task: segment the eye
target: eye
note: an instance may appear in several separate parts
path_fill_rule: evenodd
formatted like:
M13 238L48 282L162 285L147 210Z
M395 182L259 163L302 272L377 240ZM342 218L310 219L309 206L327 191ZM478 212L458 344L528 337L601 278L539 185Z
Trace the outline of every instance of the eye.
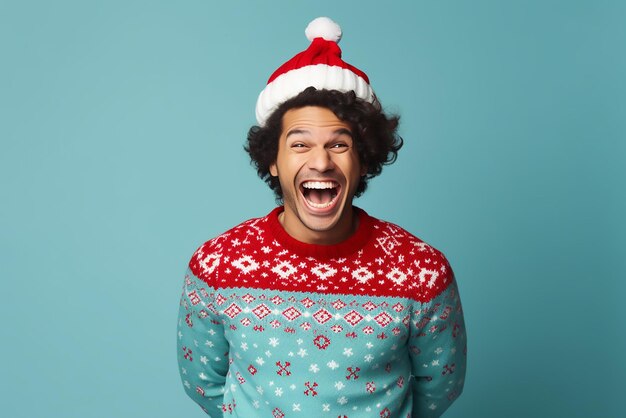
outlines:
M349 145L347 143L343 142L339 142L332 144L330 147L330 149L336 152L342 152L346 151L349 147Z
M290 147L298 151L306 149L307 147L304 143L298 142L296 142L292 144L291 143Z

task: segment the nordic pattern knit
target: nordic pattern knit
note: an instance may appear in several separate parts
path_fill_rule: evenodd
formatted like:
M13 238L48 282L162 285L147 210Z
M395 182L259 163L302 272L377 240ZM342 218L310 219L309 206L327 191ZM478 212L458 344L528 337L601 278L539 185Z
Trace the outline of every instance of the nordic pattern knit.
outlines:
M466 362L466 336L460 299L452 271L443 254L397 226L371 217L358 208L359 227L353 236L338 245L324 246L302 243L289 236L278 222L281 207L264 217L247 221L202 245L192 257L185 279L178 324L178 360L185 391L212 417L276 418L307 417L439 417L463 390Z

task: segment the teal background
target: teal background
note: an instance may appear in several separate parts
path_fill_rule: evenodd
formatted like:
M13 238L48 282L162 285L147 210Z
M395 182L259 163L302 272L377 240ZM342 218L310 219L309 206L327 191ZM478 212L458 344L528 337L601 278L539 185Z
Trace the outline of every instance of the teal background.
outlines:
M342 24L344 59L367 72L386 109L401 113L405 145L396 164L385 169L357 203L373 215L397 223L444 251L455 269L463 299L469 336L469 367L465 392L445 417L626 417L623 405L626 372L625 243L626 3L619 1L329 1L221 2L199 1L4 1L0 1L0 310L2 323L0 408L3 417L200 417L205 415L184 395L175 360L176 318L185 265L197 245L245 219L266 214L275 205L271 193L256 176L242 147L249 126L254 123L255 98L273 69L308 45L302 31L312 18L326 14Z

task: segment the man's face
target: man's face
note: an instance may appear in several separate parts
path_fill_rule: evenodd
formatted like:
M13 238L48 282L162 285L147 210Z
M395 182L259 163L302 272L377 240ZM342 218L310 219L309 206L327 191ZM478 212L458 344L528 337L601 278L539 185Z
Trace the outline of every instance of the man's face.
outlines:
M276 161L270 168L271 176L278 176L282 190L285 208L281 221L286 231L293 237L303 242L319 244L335 244L344 240L352 234L356 226L353 215L352 200L361 177L367 170L361 166L353 141L351 126L337 118L333 112L326 108L312 106L288 110L283 117L279 146Z

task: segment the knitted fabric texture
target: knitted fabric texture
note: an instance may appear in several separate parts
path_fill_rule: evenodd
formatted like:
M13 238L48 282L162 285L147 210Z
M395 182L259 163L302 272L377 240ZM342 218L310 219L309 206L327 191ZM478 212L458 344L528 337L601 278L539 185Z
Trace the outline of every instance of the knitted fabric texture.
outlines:
M354 235L340 245L324 246L300 243L287 235L277 219L283 208L277 208L265 217L249 220L202 245L192 257L185 277L178 324L178 360L185 391L212 417L339 417L439 417L463 390L466 360L466 340L463 313L453 272L442 253L395 225L375 219L358 209L359 227Z

